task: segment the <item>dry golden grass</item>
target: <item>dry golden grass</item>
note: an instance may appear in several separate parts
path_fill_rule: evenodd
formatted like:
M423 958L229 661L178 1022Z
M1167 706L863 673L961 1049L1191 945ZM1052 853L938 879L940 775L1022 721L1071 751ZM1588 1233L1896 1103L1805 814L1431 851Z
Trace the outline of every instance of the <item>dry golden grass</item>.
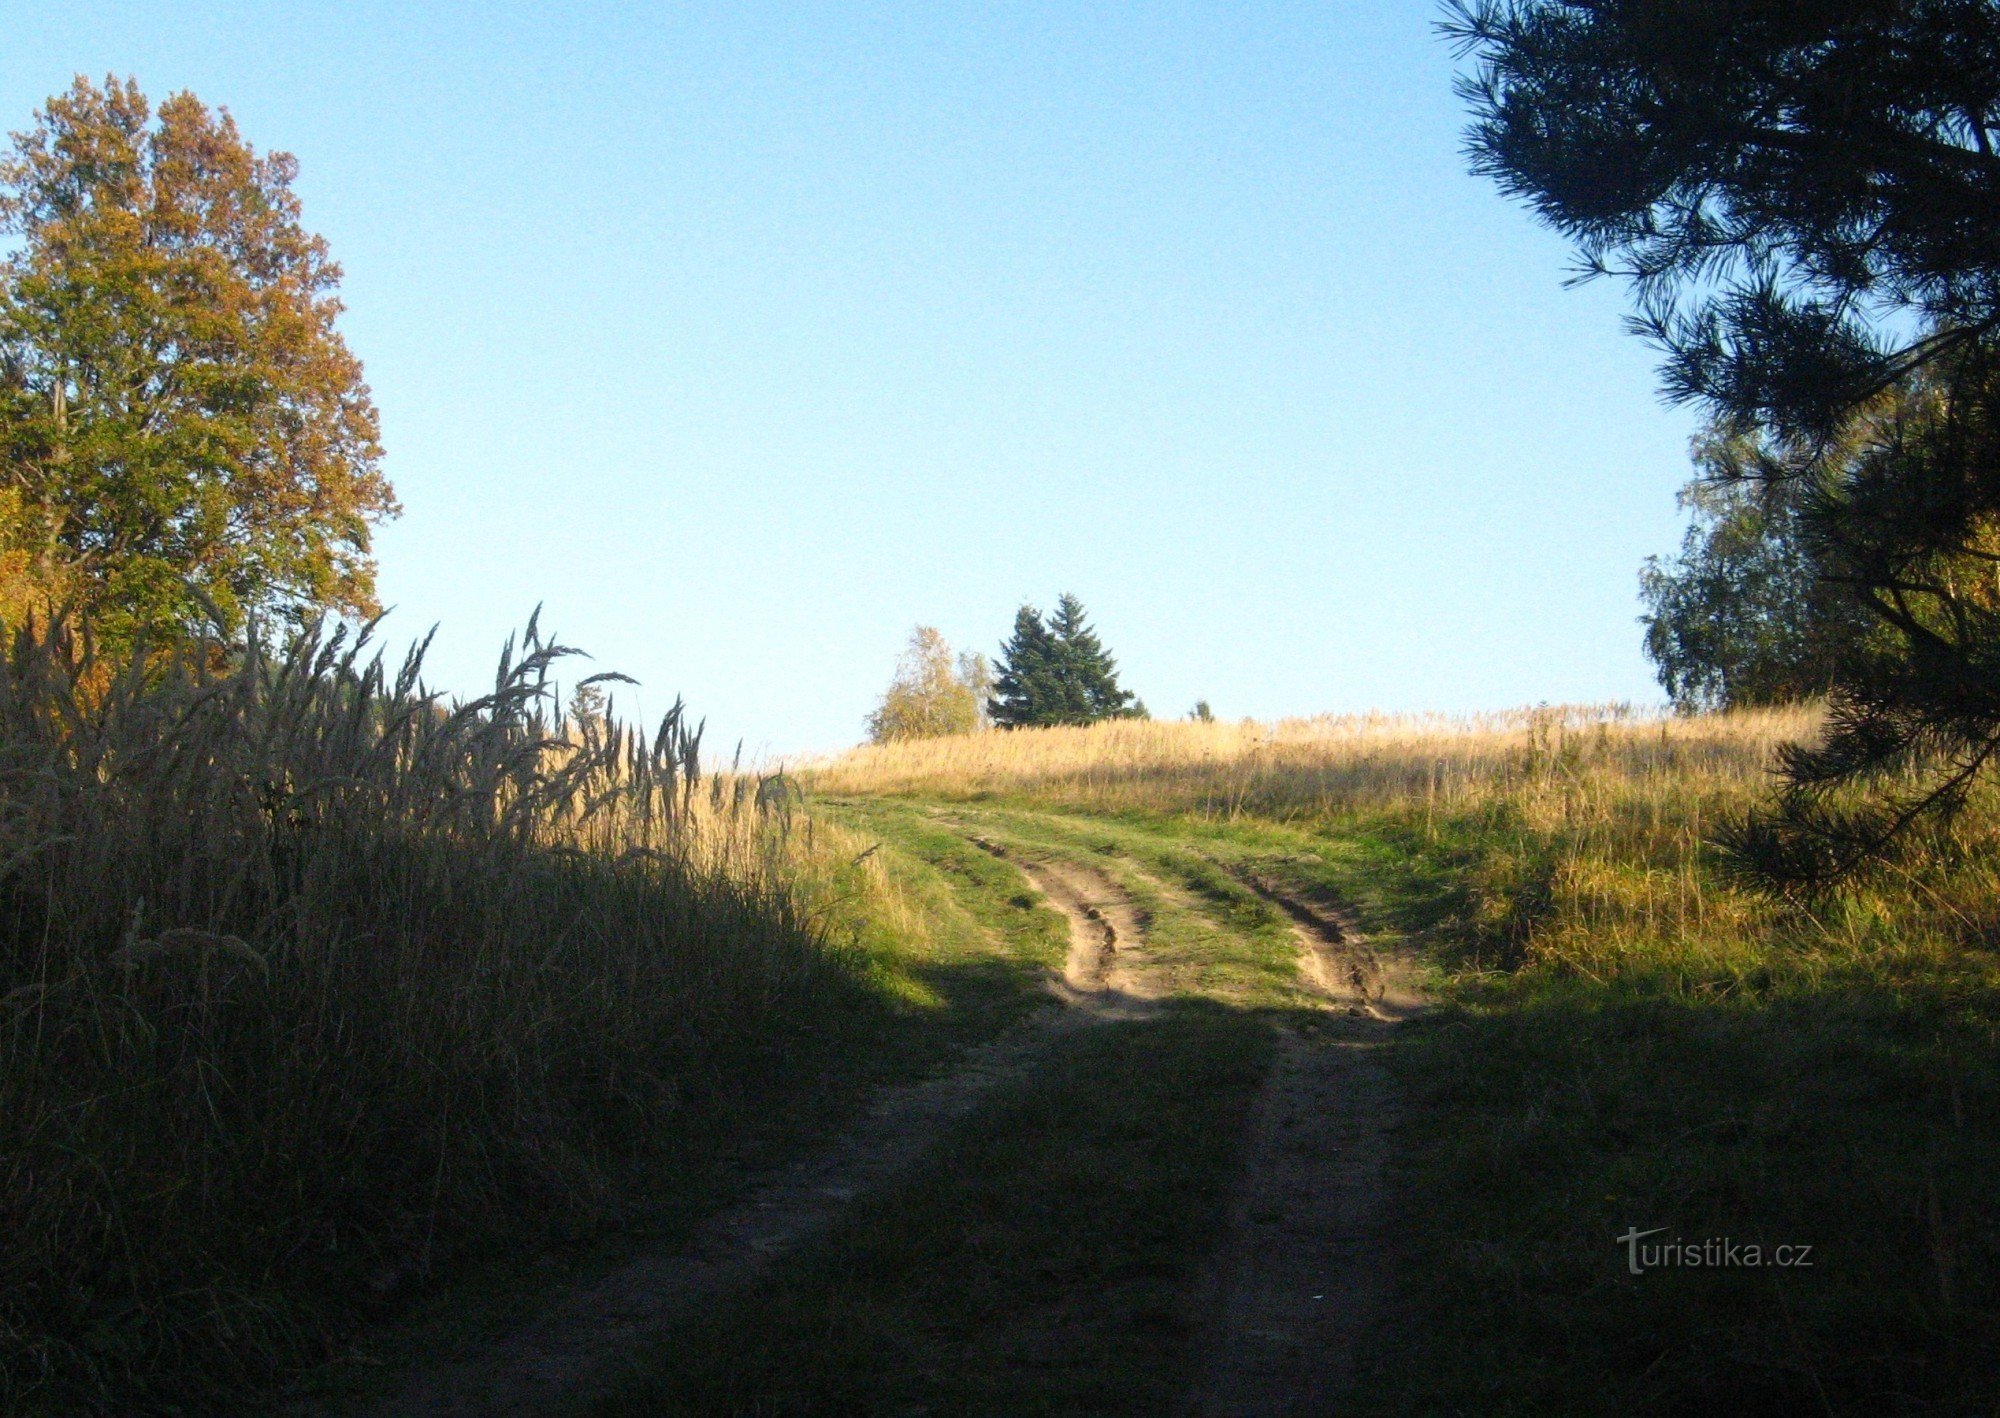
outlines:
M552 718L551 668L564 651L531 633L482 700L456 705L422 690L416 655L396 673L355 642L309 636L272 655L198 647L171 659L96 666L61 628L18 632L0 660L0 1235L0 1411L148 1411L266 1379L454 1260L540 1237L574 1235L647 1204L764 1089L800 1087L802 1044L841 1009L858 1019L871 996L829 937L825 909L852 894L851 844L792 829L790 788L779 779L699 777L697 736L675 715L654 735Z
M1553 794L1569 809L1589 800L1658 788L1681 798L1694 785L1734 787L1762 779L1776 745L1814 732L1817 710L1792 708L1698 717L1666 717L1614 705L1546 707L1472 716L1366 714L1263 722L1111 721L1093 726L985 733L866 746L805 768L801 775L817 791L832 794L916 794L960 797L1017 795L1106 811L1149 810L1293 818L1393 805L1424 804L1443 814L1518 796L1529 787L1537 800Z
M1765 796L1777 747L1815 734L1821 712L1811 705L1692 717L1659 715L1614 705L1548 707L1466 717L1367 715L1226 723L1115 721L1089 727L988 733L863 747L802 769L801 778L817 794L1017 799L1087 811L1186 815L1219 822L1368 823L1393 827L1425 847L1470 855L1471 929L1488 961L1536 965L1598 978L1635 969L1681 972L1704 988L1764 968L1774 931L1810 955L1927 951L1975 936L1989 927L2000 884L1990 867L2000 816L1985 805L1884 879L1806 917L1729 883L1716 870L1715 829Z

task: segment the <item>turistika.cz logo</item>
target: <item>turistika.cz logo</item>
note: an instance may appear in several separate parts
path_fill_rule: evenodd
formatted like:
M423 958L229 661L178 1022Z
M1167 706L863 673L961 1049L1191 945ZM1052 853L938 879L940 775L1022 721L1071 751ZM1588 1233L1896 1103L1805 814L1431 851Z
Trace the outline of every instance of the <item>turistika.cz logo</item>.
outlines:
M1689 1241L1676 1239L1647 1243L1646 1238L1663 1234L1668 1229L1663 1227L1642 1231L1632 1227L1616 1241L1626 1249L1629 1272L1636 1276L1651 1268L1809 1268L1813 1265L1811 1244L1790 1244L1768 1247L1755 1243L1733 1241L1726 1237Z

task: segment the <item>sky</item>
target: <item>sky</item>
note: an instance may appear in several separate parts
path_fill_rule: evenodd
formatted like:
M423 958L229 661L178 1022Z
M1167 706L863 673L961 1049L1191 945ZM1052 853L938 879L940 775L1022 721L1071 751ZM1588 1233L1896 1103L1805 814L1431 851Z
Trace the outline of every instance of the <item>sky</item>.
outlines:
M403 516L378 530L379 589L392 641L438 626L428 678L459 694L488 684L502 641L535 610L568 642L639 681L618 703L650 718L684 695L718 747L770 761L854 743L914 624L994 655L1019 606L1074 592L1156 717L1206 701L1223 717L1659 699L1636 622L1639 563L1678 544L1692 412L1661 406L1650 350L1623 330L1626 293L1607 283L1568 289L1569 249L1466 167L1452 53L1425 3L1252 3L764 4L15 3L0 52L0 127L15 131L76 73L132 75L155 100L182 88L230 110L253 145L296 154L306 218L345 268L343 334L368 371Z

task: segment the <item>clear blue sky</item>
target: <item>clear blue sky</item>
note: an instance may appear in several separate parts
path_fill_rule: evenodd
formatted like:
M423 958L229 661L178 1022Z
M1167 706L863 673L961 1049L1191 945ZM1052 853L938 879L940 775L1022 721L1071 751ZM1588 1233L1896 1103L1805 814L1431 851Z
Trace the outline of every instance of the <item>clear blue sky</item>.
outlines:
M297 154L307 216L345 266L346 336L368 368L405 517L379 534L380 588L404 634L441 621L434 679L470 691L532 606L601 663L637 675L648 715L682 693L710 719L712 740L781 755L853 742L913 623L992 653L1020 603L1075 590L1155 714L1179 714L1200 696L1226 716L1657 697L1635 626L1638 562L1675 544L1691 414L1659 406L1648 350L1621 330L1617 288L1563 289L1566 249L1464 168L1450 53L1425 3L607 4L98 4L10 5L0 57L0 123L14 130L75 72L132 74L155 99L183 87L230 109L254 144Z

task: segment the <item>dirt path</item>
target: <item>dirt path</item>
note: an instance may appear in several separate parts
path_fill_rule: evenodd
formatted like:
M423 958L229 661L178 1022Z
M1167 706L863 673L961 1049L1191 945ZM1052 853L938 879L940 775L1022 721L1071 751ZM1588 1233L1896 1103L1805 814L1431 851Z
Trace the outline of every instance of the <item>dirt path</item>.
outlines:
M332 1411L386 1415L540 1415L573 1411L619 1383L632 1360L699 1306L751 1286L775 1259L829 1228L855 1198L894 1182L1000 1087L1032 1073L1054 1040L1072 1030L1156 1015L1166 994L1166 962L1153 957L1141 911L1111 877L1088 861L1032 854L968 834L976 844L1013 865L1069 923L1069 947L1054 1002L963 1059L949 1075L880 1091L859 1123L834 1143L771 1176L701 1226L690 1244L638 1257L608 1276L564 1292L527 1323L428 1364L383 1400ZM1375 951L1338 910L1247 871L1238 878L1284 911L1298 941L1301 974L1322 1004L1311 1016L1281 1027L1277 1059L1247 1122L1243 1172L1221 1241L1201 1281L1201 1310L1214 1317L1202 1383L1187 1411L1214 1415L1317 1414L1338 1404L1382 1279L1376 1224L1396 1097L1376 1053L1396 1022L1422 1005L1399 958ZM1197 905L1168 893L1181 910Z
M329 1410L297 1405L293 1413L342 1412L386 1418L549 1414L574 1410L617 1383L634 1353L704 1301L747 1287L779 1256L827 1228L852 1200L903 1174L998 1087L1028 1075L1055 1038L1079 1027L1145 1017L1158 1007L1145 967L1141 923L1129 900L1102 875L1070 863L1025 861L985 842L980 844L1016 865L1070 922L1070 943L1062 981L1051 983L1060 1005L1040 1010L968 1056L947 1076L882 1090L857 1126L833 1144L767 1179L739 1203L708 1219L684 1249L638 1257L612 1274L563 1294L527 1324L412 1373L387 1399Z
M349 1411L377 1415L540 1415L568 1411L604 1391L619 1378L633 1353L701 1302L750 1284L774 1259L826 1228L855 1197L884 1185L912 1165L995 1088L1028 1074L1053 1037L1090 1021L1075 1011L1048 1007L969 1055L947 1076L882 1090L858 1125L832 1145L770 1177L742 1201L705 1221L690 1246L671 1252L639 1257L606 1277L564 1294L526 1325L416 1373L389 1398Z
M1065 998L1077 1007L1105 1020L1138 1020L1156 1014L1164 991L1146 945L1143 923L1131 899L1102 872L1076 862L1059 858L1032 858L976 836L975 844L1015 866L1069 922L1071 943L1063 973Z
M1236 879L1282 911L1297 944L1299 973L1318 1006L1311 1018L1280 1025L1277 1056L1248 1121L1241 1179L1231 1202L1225 1234L1198 1288L1198 1308L1215 1320L1208 1336L1204 1381L1186 1405L1194 1413L1232 1418L1332 1413L1352 1383L1356 1353L1387 1275L1378 1222L1391 1132L1399 1115L1395 1088L1378 1055L1396 1025L1425 1007L1405 954L1376 948L1340 906L1287 889L1263 872L1237 867ZM1162 993L1159 966L1148 971L1143 951L1119 952L1120 940L1140 937L1138 917L1127 897L1100 872L1067 860L1036 862L977 838L979 845L1015 863L1072 921L1072 941L1103 941L1102 951L1073 952L1066 975L1073 989L1129 990L1150 1006ZM1179 909L1200 912L1203 906L1173 882L1148 872L1151 884Z
M1226 1237L1213 1260L1203 1288L1217 1320L1208 1341L1207 1381L1188 1406L1193 1413L1241 1418L1332 1413L1351 1383L1358 1344L1384 1281L1383 1249L1377 1229L1390 1131L1398 1117L1394 1086L1377 1055L1397 1021L1422 1008L1404 960L1376 953L1342 914L1245 872L1238 874L1249 886L1284 910L1300 943L1300 970L1323 1002L1319 1017L1281 1027L1278 1057L1253 1110L1247 1131L1242 1179L1232 1200Z
M1362 934L1352 915L1336 904L1316 900L1283 887L1261 872L1236 870L1238 880L1283 912L1299 945L1301 970L1309 983L1332 1006L1394 1024L1423 1010L1424 999L1413 983L1413 969L1402 952L1378 952Z

